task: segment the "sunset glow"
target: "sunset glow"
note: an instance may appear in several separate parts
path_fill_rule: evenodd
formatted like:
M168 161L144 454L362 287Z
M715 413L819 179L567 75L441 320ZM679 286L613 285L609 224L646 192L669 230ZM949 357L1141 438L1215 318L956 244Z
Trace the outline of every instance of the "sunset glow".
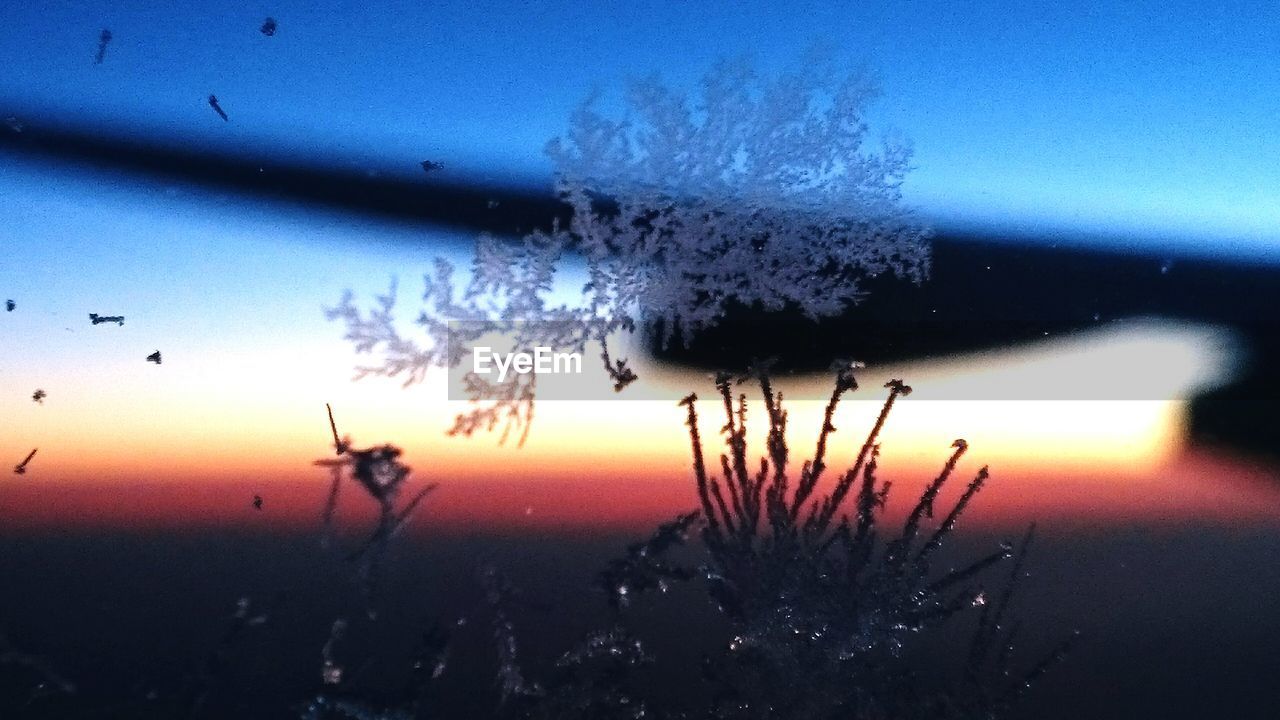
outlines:
M15 207L4 241L32 262L2 274L23 305L1 325L0 453L16 462L32 447L42 448L27 476L2 481L0 500L20 511L12 521L39 523L70 503L70 519L128 526L175 519L230 522L243 514L242 494L262 491L323 494L327 475L310 463L332 452L323 403L334 405L340 430L360 444L397 443L420 479L444 484L428 522L445 526L471 517L496 527L536 524L606 528L660 517L689 506L689 449L682 411L673 401L690 391L715 397L706 373L659 366L630 350L644 383L627 400L539 402L527 444L497 444L496 436L448 437L445 432L466 403L447 401L440 373L407 390L391 379L350 380L361 362L321 314L348 286L378 287L400 274L408 294L434 252L391 231L315 214L242 212L229 222L184 221L191 210L217 208L217 200L152 194L88 194L86 181L17 165L5 169L11 193L38 179L44 186L39 200ZM880 407L888 377L905 377L917 393L898 403L883 435L882 469L906 492L936 471L956 436L969 440L968 472L988 463L999 480L984 499L984 519L1014 518L1031 511L1068 515L1085 507L1095 517L1117 507L1156 521L1184 515L1214 484L1198 475L1199 460L1185 456L1185 396L1228 378L1234 362L1229 338L1207 327L1134 320L999 353L867 369L837 415L832 467L849 462ZM777 381L789 400L789 439L798 453L810 451L831 379L816 375ZM700 404L705 451L714 460L720 409L711 400ZM1127 399L1089 399L1086 378L1140 388ZM158 267L209 263L201 272L152 273L135 264L142 258ZM91 326L84 314L96 310L126 314L126 324ZM1261 503L1215 504L1224 516L1256 516ZM283 516L289 527L306 527L309 503L301 501ZM136 482L160 503L125 501ZM114 236L110 248L93 243L106 222ZM50 394L41 406L26 400L37 386ZM620 501L621 485L650 489ZM154 349L164 350L164 365L143 362ZM764 417L752 387L749 417ZM582 382L605 379L593 365ZM297 238L317 235L328 239L303 246ZM763 424L755 423L756 447L762 447Z

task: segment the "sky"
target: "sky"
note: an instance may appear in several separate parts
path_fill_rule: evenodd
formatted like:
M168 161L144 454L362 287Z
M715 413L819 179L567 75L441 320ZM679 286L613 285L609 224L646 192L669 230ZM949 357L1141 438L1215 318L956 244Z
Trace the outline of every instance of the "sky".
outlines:
M465 254L467 245L450 236L297 205L262 202L154 180L135 181L110 172L9 157L1 165L0 296L16 300L14 312L0 312L0 461L9 465L39 447L26 475L0 474L0 507L8 523L31 527L232 525L244 521L251 496L264 493L281 528L312 528L329 476L312 461L333 456L324 403L333 405L339 429L362 447L388 441L404 448L415 482L442 482L440 497L433 500L433 527L564 530L601 523L638 528L685 508L691 499L689 447L684 412L673 399L699 389L702 433L712 454L720 424L710 379L703 371L658 365L625 346L648 400L540 401L527 445L499 445L493 435L451 439L444 432L465 403L448 401L442 372L409 389L387 378L352 382L353 368L364 361L323 314L350 288L365 307L398 276L405 316L413 317L420 276L436 253ZM1000 480L986 522L1017 525L1029 516L1172 522L1275 520L1273 471L1187 449L1187 397L1231 377L1232 338L1206 326L1134 321L1016 348L865 370L862 391L841 406L829 464L848 464L879 409L886 377L906 377L918 390L896 405L880 462L907 496L930 479L961 434L973 447L964 473L990 463ZM807 452L819 427L830 378L816 374L776 382L790 399L788 433L798 452ZM1147 384L1142 399L1114 398L1062 383L1064 378L1105 375L1117 385ZM1059 396L1022 400L1014 387L1060 389ZM90 324L89 313L125 316L124 326ZM752 446L761 448L766 427L756 422ZM145 362L154 349L162 351L162 365ZM41 405L30 400L36 387L48 393ZM764 416L757 401L748 416Z
M617 91L629 80L657 74L673 85L689 88L719 58L749 55L764 74L793 66L814 44L830 47L841 64L874 71L885 92L871 115L876 130L899 132L914 141L916 168L906 185L907 199L942 227L1053 238L1084 237L1113 244L1274 258L1280 235L1280 8L1273 3L1162 1L1114 3L980 2L558 2L247 2L220 0L196 4L87 0L75 3L5 3L0 21L0 114L179 140L237 153L304 154L391 172L415 173L422 158L443 162L447 172L513 184L547 184L550 170L541 148L565 129L569 111L592 90ZM92 63L102 28L113 32L103 65ZM205 102L215 93L232 121L219 121ZM256 30L268 14L280 23L275 37Z
M75 4L6 3L0 16L0 117L74 124L245 154L314 157L417 178L423 157L443 161L446 173L512 184L548 182L550 169L541 151L585 94L653 73L686 87L719 58L749 53L764 73L788 67L816 42L830 45L842 62L875 70L885 90L872 120L913 138L918 152L907 198L943 223L1052 238L1081 233L1132 246L1170 244L1201 253L1280 257L1280 153L1275 10L1260 6L1137 3L1085 10L1045 4L804 3L402 3L208 3L188 7L89 0ZM322 312L350 288L366 302L396 276L410 303L434 253L466 266L471 238L287 203L273 203L114 171L0 155L0 299L13 297L19 307L0 316L0 463L41 447L28 478L80 486L134 488L171 482L324 484L324 473L309 463L329 452L323 404L330 401L357 443L396 442L425 480L583 483L602 476L612 483L594 502L628 512L619 488L632 481L665 483L641 505L649 512L687 490L688 447L680 409L669 401L543 403L526 448L499 447L492 438L450 439L443 434L459 407L446 402L442 383L402 389L397 381L350 381L359 359ZM1213 328L1154 324L1093 331L1004 354L951 358L894 370L924 382L886 438L885 462L924 483L961 429L985 461L1023 478L1004 506L1010 519L1025 517L1025 502L1060 511L1108 506L1191 517L1202 503L1204 462L1244 484L1221 497L1223 512L1246 514L1270 501L1254 472L1185 456L1187 397L1230 376L1232 341ZM1122 377L1125 370L1161 386L1140 402L938 402L954 383L1052 385L1065 375ZM647 366L635 358L643 378L683 391L709 383L701 372ZM819 423L821 404L796 405L791 428L805 445ZM19 502L38 516L44 494L22 485L5 487L0 502ZM879 407L877 395L849 405L846 427L864 427ZM205 492L190 514L244 506ZM126 325L89 325L88 312L126 315ZM92 62L103 26L114 34L101 66ZM519 523L527 497L516 493L505 504ZM220 121L205 102L216 93L232 121ZM267 14L280 22L274 38L256 31ZM49 392L43 406L29 400L36 387ZM163 365L144 362L158 348Z

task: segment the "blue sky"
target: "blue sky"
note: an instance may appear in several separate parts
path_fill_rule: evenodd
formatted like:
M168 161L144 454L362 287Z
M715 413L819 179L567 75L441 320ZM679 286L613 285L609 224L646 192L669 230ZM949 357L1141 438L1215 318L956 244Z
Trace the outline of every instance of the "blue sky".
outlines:
M1171 244L1212 253L1274 254L1280 243L1280 7L1270 3L1123 2L1119 3L977 2L564 2L560 3L213 1L196 5L87 0L76 3L5 3L0 18L0 115L25 114L176 138L241 153L322 154L386 171L416 172L421 158L439 159L450 172L481 175L505 182L545 183L549 170L541 147L565 127L569 110L594 87L617 88L629 78L658 73L675 85L689 85L717 59L748 53L765 72L794 63L815 42L833 46L842 62L875 70L886 92L873 114L877 127L896 129L915 141L917 168L908 185L909 199L941 224L1043 235L1091 234L1127 244ZM101 28L114 34L103 65L92 64ZM209 93L217 94L232 120L223 124L204 103ZM276 37L263 37L256 29L268 14L280 21Z

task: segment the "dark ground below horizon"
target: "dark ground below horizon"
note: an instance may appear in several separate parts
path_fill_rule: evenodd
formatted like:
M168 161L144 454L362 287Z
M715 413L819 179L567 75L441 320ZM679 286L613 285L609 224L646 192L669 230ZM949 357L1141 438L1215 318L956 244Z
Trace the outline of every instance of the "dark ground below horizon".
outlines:
M268 610L269 620L230 645L226 668L213 683L206 717L290 718L319 685L322 646L336 617L351 623L336 652L356 690L370 697L393 694L408 682L408 658L420 633L437 620L452 629L455 644L439 697L444 717L482 717L496 707L495 654L477 570L487 563L502 571L518 591L512 612L526 673L531 677L585 632L611 622L602 593L594 584L594 573L636 538L598 534L520 536L489 533L442 535L431 532L429 510L419 519L426 531L399 539L387 569L382 613L375 622L365 619L349 566L336 551L321 551L315 534L196 531L189 532L57 531L0 535L0 625L15 647L38 655L79 687L69 702L48 699L8 709L5 718L139 717L138 709L162 707L219 644L240 597L250 598L252 611ZM1027 665L1076 628L1082 634L1070 656L1031 691L1016 717L1042 720L1227 717L1244 720L1279 716L1280 616L1273 611L1280 592L1280 527L1231 528L1208 524L1198 527L1042 527L1016 607L1024 624L1021 663ZM677 700L716 619L695 586L640 603L633 616L655 655L666 660L651 679L656 696ZM949 551L971 557L1002 539L962 528ZM940 657L950 662L945 643L920 662L928 673ZM5 684L10 701L19 689Z

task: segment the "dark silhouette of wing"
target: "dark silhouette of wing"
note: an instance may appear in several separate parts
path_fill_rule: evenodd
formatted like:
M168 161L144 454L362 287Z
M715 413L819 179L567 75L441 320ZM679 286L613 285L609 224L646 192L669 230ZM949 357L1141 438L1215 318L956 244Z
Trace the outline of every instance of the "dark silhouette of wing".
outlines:
M1270 409L1270 399L1280 394L1280 377L1269 370L1280 363L1280 339L1273 310L1280 305L1280 269L1232 259L1213 260L1179 257L1174 265L1160 254L1089 248L1077 238L1016 237L949 233L944 229L935 240L932 277L919 287L884 276L867 282L868 298L843 316L814 324L796 312L769 313L741 308L688 348L653 349L660 358L681 364L719 368L740 365L755 339L771 339L762 357L786 350L779 359L783 369L823 369L833 357L853 357L870 362L942 356L1030 342L1126 317L1151 316L1214 323L1238 332L1250 359L1233 385L1193 399L1191 430L1195 436L1274 454L1280 445L1280 417ZM51 125L33 126L29 121L22 132L0 133L0 147L14 151L110 165L140 173L279 198L290 198L378 217L512 237L568 218L568 209L551 194L529 188L451 181L414 182L385 174L372 176L340 164L317 161L279 161L262 172L262 158L233 156L198 147L139 141L103 133L101 129Z

